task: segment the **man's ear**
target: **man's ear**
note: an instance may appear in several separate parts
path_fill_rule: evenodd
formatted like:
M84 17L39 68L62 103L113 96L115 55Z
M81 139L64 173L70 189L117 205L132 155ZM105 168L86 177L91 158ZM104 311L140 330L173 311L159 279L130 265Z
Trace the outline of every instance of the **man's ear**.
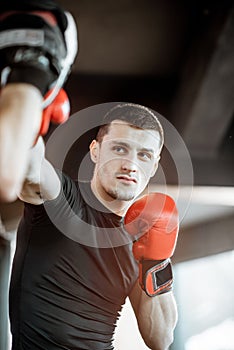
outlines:
M95 140L93 140L90 144L89 148L90 150L90 154L91 160L94 162L92 163L96 163L98 158L99 150L99 142L98 142Z
M159 156L158 156L155 161L155 162L151 175L152 178L154 176L158 168L159 162L161 157Z

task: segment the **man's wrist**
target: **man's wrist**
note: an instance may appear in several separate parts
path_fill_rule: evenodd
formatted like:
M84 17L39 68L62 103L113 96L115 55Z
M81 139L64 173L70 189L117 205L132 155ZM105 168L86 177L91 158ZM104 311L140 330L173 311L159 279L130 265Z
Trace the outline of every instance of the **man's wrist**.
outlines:
M19 66L11 69L9 69L9 71L7 79L3 84L3 85L13 83L22 83L29 84L37 88L40 92L42 96L44 96L48 90L48 88L52 79L52 73L49 71L47 71L41 67L25 66ZM4 70L3 73L4 75Z
M154 296L168 292L172 290L173 280L173 276L171 262L169 258L164 260L143 260L139 262L139 281L142 288L148 296Z

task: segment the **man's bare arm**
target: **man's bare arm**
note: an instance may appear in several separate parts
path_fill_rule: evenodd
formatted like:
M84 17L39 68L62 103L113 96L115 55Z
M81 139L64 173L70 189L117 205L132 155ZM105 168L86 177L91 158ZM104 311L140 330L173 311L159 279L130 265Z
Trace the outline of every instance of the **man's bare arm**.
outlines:
M129 297L135 314L137 319L139 330L143 339L145 343L150 349L155 350L167 350L172 343L174 338L174 331L177 321L177 308L174 297L172 292L165 293L154 297L149 297L140 287L138 281L134 287Z
M51 120L57 123L62 123L68 118L69 110L69 104L68 99L62 88L69 74L77 53L77 36L76 25L72 16L56 4L48 6L39 1L32 4L26 12L25 4L19 5L19 1L14 4L5 2L2 7L1 20L1 36L2 40L0 45L1 57L0 67L1 83L0 108L0 201L12 202L17 199L17 195L23 183L28 159L28 150L34 143L37 136L46 134ZM32 27L35 32L35 38L41 38L43 33L43 40L38 40L37 46L30 36ZM25 34L23 46L19 38L18 31Z
M30 84L18 83L11 83L2 89L0 97L0 200L7 201L12 201L17 199L17 194L23 183L27 167L27 159L28 149L32 147L40 127L42 115L42 97L40 91Z

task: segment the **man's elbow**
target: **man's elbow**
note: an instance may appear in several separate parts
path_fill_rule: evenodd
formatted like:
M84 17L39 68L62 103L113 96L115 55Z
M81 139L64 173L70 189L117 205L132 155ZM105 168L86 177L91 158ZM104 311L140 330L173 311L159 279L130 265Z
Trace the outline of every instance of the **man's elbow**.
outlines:
M173 342L174 341L174 337L173 333L169 334L162 335L162 336L159 340L157 337L149 339L144 339L144 341L148 348L152 350L168 350L170 346Z

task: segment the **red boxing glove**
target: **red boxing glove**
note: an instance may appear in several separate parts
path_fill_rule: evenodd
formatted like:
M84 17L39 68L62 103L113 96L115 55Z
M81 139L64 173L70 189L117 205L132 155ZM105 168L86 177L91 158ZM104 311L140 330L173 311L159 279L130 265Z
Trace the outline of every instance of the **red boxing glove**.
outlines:
M174 200L170 197L161 193L151 193L134 202L127 212L124 221L126 231L131 235L139 237L133 244L133 253L135 258L139 263L139 282L143 290L150 296L161 294L170 291L172 288L173 279L170 258L173 255L177 239L179 224L178 212Z
M48 107L46 107L43 111L41 126L39 133L39 135L44 135L47 133L49 126L50 122L55 122L53 123L59 124L63 123L69 118L70 110L70 105L68 97L65 91L61 88L55 98ZM51 90L45 95L45 99L47 99L48 98L51 93L52 95L53 90Z

